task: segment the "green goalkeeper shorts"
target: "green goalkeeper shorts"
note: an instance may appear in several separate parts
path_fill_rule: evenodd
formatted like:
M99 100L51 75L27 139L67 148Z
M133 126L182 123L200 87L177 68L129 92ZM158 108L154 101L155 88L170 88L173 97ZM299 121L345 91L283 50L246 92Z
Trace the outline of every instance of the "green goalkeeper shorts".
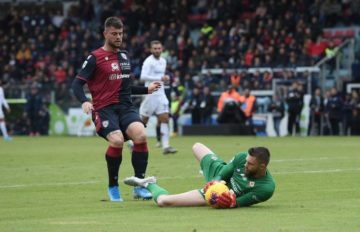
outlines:
M209 154L205 156L204 156L200 163L201 168L203 172L204 178L205 176L205 181L208 182L212 180L217 176L218 176L223 167L227 164L220 158L215 154Z
M214 180L215 177L219 176L219 174L222 169L226 164L226 163L215 154L209 154L205 156L204 156L200 163L201 169L203 172L204 177L206 182L208 182L212 180ZM198 189L198 190L203 197L204 197L204 194L203 189Z

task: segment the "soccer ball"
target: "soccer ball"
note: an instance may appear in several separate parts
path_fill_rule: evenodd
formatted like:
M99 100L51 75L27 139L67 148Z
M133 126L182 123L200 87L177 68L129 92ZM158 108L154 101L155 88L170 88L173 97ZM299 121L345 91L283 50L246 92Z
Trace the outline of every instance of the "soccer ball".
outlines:
M217 202L220 195L225 192L229 192L229 188L223 183L221 182L217 182L209 187L205 193L205 199L208 205L209 205L214 208L218 208L218 202Z

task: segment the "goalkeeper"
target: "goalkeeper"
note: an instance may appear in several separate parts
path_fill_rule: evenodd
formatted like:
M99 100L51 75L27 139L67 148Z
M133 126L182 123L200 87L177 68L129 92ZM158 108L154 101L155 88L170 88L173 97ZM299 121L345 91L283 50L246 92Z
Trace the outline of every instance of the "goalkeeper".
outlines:
M152 194L157 205L161 207L178 206L202 206L206 204L204 195L209 186L219 181L225 181L230 191L221 194L218 200L218 205L222 208L231 208L248 206L266 201L273 195L275 188L275 183L270 173L267 169L270 157L269 149L262 147L255 147L251 148L246 152L239 153L228 163L226 163L207 147L200 143L195 143L192 149L196 158L200 163L205 179L207 183L203 189L193 190L184 193L176 194L169 194L168 191L157 185L155 177L148 177L144 179L140 179L136 177L129 177L124 180L125 185L138 186L146 187Z

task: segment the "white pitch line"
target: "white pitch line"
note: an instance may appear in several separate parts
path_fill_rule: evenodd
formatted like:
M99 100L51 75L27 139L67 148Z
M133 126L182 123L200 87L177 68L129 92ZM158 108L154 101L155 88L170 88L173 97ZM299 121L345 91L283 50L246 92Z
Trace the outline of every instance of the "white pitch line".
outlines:
M5 185L1 186L0 184L0 188L20 188L31 187L40 186L38 187L47 186L60 186L75 185L79 185L92 184L99 183L99 181L86 181L82 182L77 182L59 183L53 183L35 184L25 184L9 185Z
M271 160L270 163L287 162L307 161L314 161L331 160L348 160L350 159L355 160L359 158L349 157L333 157L335 158L327 157L319 157L317 158L305 158L287 159L277 159Z
M332 173L347 172L356 171L360 171L360 168L346 168L344 169L340 169L318 170L313 170L293 171L289 171L271 172L273 176L274 175L280 175L301 174L313 174ZM13 188L21 188L34 187L39 186L37 187L48 186L60 186L75 185L96 184L100 182L101 181L86 181L82 182L77 182L59 183L55 183L33 184L27 184L5 185L0 185L0 189ZM182 179L197 178L201 178L204 176L200 175L195 175L197 176L172 176L156 178L161 180Z
M329 173L345 172L350 171L360 171L360 168L348 168L344 169L339 169L321 170L312 170L298 171L294 171L276 172L270 172L274 175L292 174L306 174Z

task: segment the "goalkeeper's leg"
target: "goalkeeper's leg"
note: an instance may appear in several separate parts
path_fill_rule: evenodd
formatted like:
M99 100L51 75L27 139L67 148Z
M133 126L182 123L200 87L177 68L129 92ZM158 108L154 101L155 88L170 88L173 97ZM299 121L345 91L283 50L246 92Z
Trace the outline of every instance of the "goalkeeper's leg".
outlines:
M203 159L204 156L209 154L213 154L215 153L208 148L208 147L201 143L195 143L192 148L193 153L196 158L199 162Z
M155 201L159 207L183 206L202 206L206 205L206 201L205 200L198 190L192 190L190 191L178 194L168 195L164 193L157 196ZM151 188L155 187L153 188L160 187L155 184L149 184L148 189L152 192L150 189ZM155 198L155 194L153 193L154 195L154 200Z

